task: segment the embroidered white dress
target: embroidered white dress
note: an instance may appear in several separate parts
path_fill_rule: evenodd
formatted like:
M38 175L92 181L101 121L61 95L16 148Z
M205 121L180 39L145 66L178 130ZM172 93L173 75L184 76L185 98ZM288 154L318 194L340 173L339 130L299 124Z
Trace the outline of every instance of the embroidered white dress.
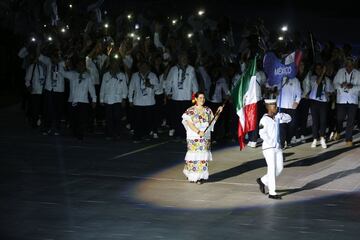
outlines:
M185 158L185 166L183 172L190 182L195 182L202 179L207 180L209 176L208 167L208 161L212 161L211 146L211 130L213 132L215 120L211 125L205 133L204 137L201 137L189 127L187 121L191 121L198 130L204 131L208 127L210 122L214 117L214 116L210 108L204 106L204 111L201 112L197 110L195 106L191 106L193 107L188 108L182 116L182 122L186 130L187 136L187 152Z

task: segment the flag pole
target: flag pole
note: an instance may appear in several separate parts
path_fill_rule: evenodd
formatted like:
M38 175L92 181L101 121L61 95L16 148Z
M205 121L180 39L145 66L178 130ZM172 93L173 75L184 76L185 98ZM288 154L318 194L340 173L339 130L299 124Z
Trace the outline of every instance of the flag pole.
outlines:
M216 119L218 118L221 113L220 111L216 111L214 118L211 120L209 124L204 131L204 133L206 132L215 120ZM227 98L222 105L222 107L225 107L226 104L229 100L229 98Z

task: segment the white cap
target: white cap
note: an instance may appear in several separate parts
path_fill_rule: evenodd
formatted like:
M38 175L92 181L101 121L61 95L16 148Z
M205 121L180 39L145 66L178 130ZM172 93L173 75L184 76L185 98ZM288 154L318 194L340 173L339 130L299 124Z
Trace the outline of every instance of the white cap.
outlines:
M265 104L276 104L277 100L275 99L265 99L264 102L265 100Z

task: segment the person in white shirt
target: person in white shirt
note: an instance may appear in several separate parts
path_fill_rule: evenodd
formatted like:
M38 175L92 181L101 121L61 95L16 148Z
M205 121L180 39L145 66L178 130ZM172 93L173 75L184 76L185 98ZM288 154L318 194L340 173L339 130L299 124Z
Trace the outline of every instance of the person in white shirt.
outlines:
M286 78L282 81L282 85L280 93L277 104L280 112L289 114L292 120L290 123L286 123L280 124L280 138L281 148L285 148L291 144L291 140L295 134L297 124L296 121L296 110L299 103L301 99L301 88L299 80L295 78L290 79Z
M310 74L307 66L304 61L300 61L300 63L297 70L297 77L300 83L301 88L302 90L302 94L301 99L299 105L296 110L296 117L297 123L296 138L297 138L294 142L292 139L292 143L296 143L298 142L305 143L305 137L307 130L307 125L310 106L310 101L308 98L308 94L309 96L310 89L308 89L308 85Z
M120 67L120 63L118 59L112 58L110 61L110 67L109 71L104 74L102 81L100 92L100 104L104 104L105 106L106 130L107 138L111 138L116 139L120 134L120 126L122 111L125 107L126 102L125 100L128 94L127 79L125 73L121 71Z
M259 132L260 136L263 140L262 146L263 154L265 158L267 166L267 174L260 178L256 180L259 185L260 191L264 194L266 194L265 190L265 186L267 186L269 191L269 198L274 199L281 199L281 196L276 193L276 177L279 176L283 169L283 154L282 150L281 145L278 140L279 130L279 123L282 124L287 123L291 121L290 115L283 113L277 113L276 99L265 99L267 113L261 118L259 126Z
M352 58L348 58L345 64L345 68L339 69L335 77L334 82L334 86L337 92L337 101L336 99L337 107L337 131L335 139L338 139L343 128L343 122L347 116L347 123L345 133L345 140L348 146L353 146L352 137L352 133L354 126L357 108L359 102L360 80L360 72L354 68L354 62Z
M83 140L86 125L87 125L89 109L89 93L92 101L91 107L95 109L97 99L94 86L93 81L91 74L87 71L86 66L86 62L85 58L80 57L74 60L76 63L76 71L65 71L59 72L62 76L69 80L70 84L70 89L69 100L72 104L72 109L71 113L73 133L76 138Z
M308 85L311 85L307 88L310 89L309 97L310 101L310 107L312 119L312 127L313 141L310 147L315 148L317 145L317 141L320 137L320 143L323 148L327 148L325 138L325 134L327 123L327 119L328 105L330 93L334 92L334 89L330 80L330 79L325 76L326 71L326 67L319 63L315 65L314 72L315 74L310 77Z
M335 135L336 131L337 120L336 117L336 91L334 88L334 90L329 96L328 106L327 121L327 125L326 129L328 129L329 137L328 135L328 140L330 141L334 140ZM330 80L333 87L334 87L333 81L337 72L334 68L334 64L332 62L328 62L325 66L326 66L326 71L325 76Z
M265 112L264 107L264 103L262 100L262 90L265 86L266 82L266 76L264 72L260 70L256 72L256 79L258 86L256 89L257 93L256 94L258 99L257 104L257 123L259 123L260 119L260 115L261 117ZM256 148L257 144L259 130L258 128L258 124L256 124L256 126L255 130L248 133L249 141L247 145L249 147ZM258 60L258 65L262 64L262 62ZM261 68L259 65L257 69Z
M156 74L156 75L159 80L159 87L157 91L155 93L155 101L156 101L154 113L154 120L156 125L155 126L156 132L152 134L154 138L158 138L157 132L157 128L158 130L162 124L164 119L165 119L165 105L166 103L164 91L164 86L166 79L164 79L164 74L163 74L165 67L162 62L162 56L161 54L157 54L154 58L152 69L152 72Z
M64 92L65 88L64 83L64 77L59 73L64 71L65 63L61 60L60 53L59 49L54 49L51 54L50 58L45 56L41 54L39 57L39 61L45 64L47 70L45 83L44 88L44 103L45 101L44 111L45 119L43 135L53 134L55 135L59 135L60 127L60 121L63 114L64 106Z
M226 99L230 97L230 93L225 73L224 74L225 69L215 68L211 84L209 87L210 88L208 92L209 106L213 112L217 112L216 111L223 103ZM224 136L225 132L224 125L224 119L223 117L218 120L217 126L214 128L213 141L214 142L221 140Z
M129 87L128 100L129 98L130 105L134 110L134 142L136 143L140 141L147 135L152 131L157 134L156 132L154 120L153 116L152 116L155 105L155 92L160 88L159 81L154 73L150 71L149 63L145 62L141 62L138 64L139 68L139 72L136 72L132 75Z
M98 41L94 49L89 53L86 59L87 63L87 68L93 77L96 94L99 97L101 83L104 74L108 66L109 60L109 56L105 54L106 50L105 45L104 47L104 42ZM89 123L91 131L98 122L103 122L105 114L105 110L103 106L99 105L90 113Z
M163 114L163 121L161 125L162 126L171 126L175 125L171 122L172 120L172 110L171 99L166 95L167 81L167 77L171 66L168 64L167 64L164 69L162 74L160 75L159 80L164 93L164 104L162 108Z
M199 84L199 88L201 88L200 86L203 85L202 87L206 96L207 99L209 99L209 95L211 83L212 83L211 78L208 73L208 69L207 71L208 66L200 65L197 69L199 78L200 78L202 84Z
M179 55L178 60L178 64L170 69L169 73L167 77L167 87L166 94L171 95L172 113L172 121L173 125L169 132L169 136L174 136L175 133L179 137L185 137L185 131L181 124L180 120L183 112L191 106L192 95L198 91L198 85L195 72L194 67L188 64L188 58L187 53L184 52Z
M46 69L45 65L38 61L36 57L32 57L32 64L27 68L25 76L25 85L30 93L31 94L30 99L30 122L31 126L35 128L35 127L39 126L41 122L42 96L46 75Z

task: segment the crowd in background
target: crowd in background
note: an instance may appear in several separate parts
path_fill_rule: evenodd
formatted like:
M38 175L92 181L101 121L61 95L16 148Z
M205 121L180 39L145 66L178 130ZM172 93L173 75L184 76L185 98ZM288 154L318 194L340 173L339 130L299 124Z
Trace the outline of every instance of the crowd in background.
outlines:
M270 31L261 19L246 22L241 29L235 29L227 16L215 19L208 17L204 8L189 15L167 16L161 13L150 14L146 11L124 11L116 15L108 13L101 8L103 0L84 7L81 17L71 11L75 6L64 4L58 7L57 1L45 1L36 11L27 13L34 28L25 38L24 47L20 49L18 56L22 59L24 72L24 85L28 91L25 95L27 117L30 125L40 130L43 135L67 135L71 129L74 136L81 140L88 132L103 131L107 139L127 138L131 135L134 142L166 136L184 138L185 132L181 123L181 115L191 104L192 94L199 91L205 92L208 106L214 111L228 99L225 109L216 125L213 140L236 139L238 120L231 99L231 92L252 58L258 55L257 79L262 96L281 95L280 109L292 116L292 122L280 126L282 148L305 141L305 136L311 134L314 139L311 146L316 148L318 139L324 149L328 140L338 140L346 121L345 140L351 147L353 129L360 126L359 99L360 84L359 61L352 54L352 47L348 44L338 46L330 41L322 43L315 40L312 34L300 34L294 30ZM267 86L267 78L262 66L263 55L268 51L273 51L281 59L295 50L302 50L303 56L296 78L283 80L281 93ZM256 147L258 140L258 129L248 134L248 146ZM259 118L265 111L261 99L258 104ZM47 21L38 21L36 15L45 14Z

